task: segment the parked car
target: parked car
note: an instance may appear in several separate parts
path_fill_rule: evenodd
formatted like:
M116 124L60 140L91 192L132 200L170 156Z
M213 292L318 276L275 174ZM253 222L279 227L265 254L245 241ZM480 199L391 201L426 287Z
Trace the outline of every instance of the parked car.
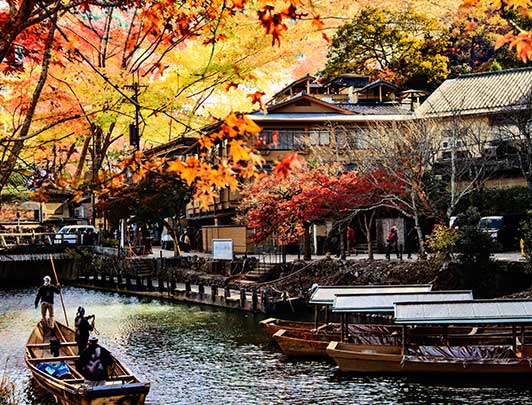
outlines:
M96 236L96 230L94 226L90 225L69 225L61 228L55 236L55 244L91 244L95 242Z
M479 222L479 228L483 231L489 234L493 241L496 242L501 250L518 250L519 246L519 240L522 236L519 230L520 221L523 219L523 215L517 214L508 214L504 215L482 217Z

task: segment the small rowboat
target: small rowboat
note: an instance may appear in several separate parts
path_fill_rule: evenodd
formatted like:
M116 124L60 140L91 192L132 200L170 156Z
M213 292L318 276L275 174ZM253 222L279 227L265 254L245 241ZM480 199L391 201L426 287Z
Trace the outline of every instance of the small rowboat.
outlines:
M27 342L25 352L25 361L36 382L52 395L59 405L115 405L122 404L143 405L151 384L141 382L131 371L112 355L112 363L108 368L109 377L102 381L88 381L75 369L75 361L79 358L74 330L56 321L53 328L45 327L40 323L34 329ZM55 357L51 353L51 346L55 346L58 350ZM52 339L56 339L57 343Z
M316 326L314 322L306 322L285 320L276 318L269 318L258 322L267 335L272 338L275 333L282 329L285 330L296 330L305 331L309 332L313 330L322 331L330 331L334 330L339 329L339 324L323 324L316 329Z

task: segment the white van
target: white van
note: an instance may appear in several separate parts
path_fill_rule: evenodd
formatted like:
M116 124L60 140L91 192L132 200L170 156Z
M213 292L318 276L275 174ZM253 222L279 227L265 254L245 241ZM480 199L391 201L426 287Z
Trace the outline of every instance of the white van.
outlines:
M96 230L94 226L90 225L68 225L61 228L55 236L55 244L84 244L88 242L87 240L84 240L84 236L91 231L96 235Z

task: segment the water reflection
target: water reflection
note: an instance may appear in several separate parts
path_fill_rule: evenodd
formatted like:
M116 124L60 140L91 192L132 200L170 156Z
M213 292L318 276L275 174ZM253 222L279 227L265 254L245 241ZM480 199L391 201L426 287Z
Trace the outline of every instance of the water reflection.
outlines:
M107 346L142 379L153 383L147 403L160 405L187 404L362 404L522 404L531 403L529 381L473 380L467 377L453 380L434 378L378 376L362 376L338 372L330 362L287 360L263 334L257 324L258 319L251 315L186 305L181 305L71 288L66 288L64 292L65 302L72 323L78 305L83 305L89 314L95 314L101 342ZM0 290L0 365L7 361L7 371L17 384L17 396L21 404L52 404L53 400L32 383L23 361L23 347L40 314L33 306L35 290L31 289ZM63 319L60 303L55 305L57 319Z

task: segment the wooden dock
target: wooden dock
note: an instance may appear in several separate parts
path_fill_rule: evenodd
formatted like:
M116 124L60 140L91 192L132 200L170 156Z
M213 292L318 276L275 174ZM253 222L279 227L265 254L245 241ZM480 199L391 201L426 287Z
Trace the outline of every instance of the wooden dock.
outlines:
M78 287L113 292L117 292L135 296L155 298L164 300L205 305L254 313L263 313L268 314L277 313L285 308L294 308L296 302L287 302L290 300L278 301L257 290L247 291L243 289L238 290L233 288L199 284L195 285L188 283L178 283L174 281L146 276L114 276L102 274L87 276L81 276L72 284Z

